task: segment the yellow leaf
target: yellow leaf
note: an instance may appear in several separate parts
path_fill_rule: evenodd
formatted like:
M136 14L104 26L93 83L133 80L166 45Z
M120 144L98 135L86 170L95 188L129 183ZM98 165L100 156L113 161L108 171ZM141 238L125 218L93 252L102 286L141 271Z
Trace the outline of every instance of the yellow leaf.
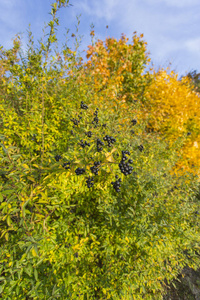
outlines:
M25 252L22 256L21 261L22 261L26 258L27 254Z
M118 149L114 148L113 148L111 152L109 152L105 153L106 159L106 160L110 162L114 162L114 160L112 156L112 153L116 151Z
M9 237L8 231L5 235L5 238L7 242Z
M35 258L37 255L37 254L34 248L32 248L32 254Z
M30 181L35 182L35 179L32 177L29 176L27 177Z
M26 169L29 169L28 165L24 164L23 163L23 167Z
M7 218L7 222L8 226L11 226L11 219L9 215Z
M129 240L127 236L125 239L129 244Z
M106 293L106 289L104 287L102 290L105 295Z

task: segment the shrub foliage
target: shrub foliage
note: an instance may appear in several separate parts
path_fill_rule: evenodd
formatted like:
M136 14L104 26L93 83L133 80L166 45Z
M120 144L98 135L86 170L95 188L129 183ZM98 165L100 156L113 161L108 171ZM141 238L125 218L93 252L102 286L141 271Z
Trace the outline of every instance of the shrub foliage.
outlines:
M146 132L146 122L141 116L142 105L146 100L144 90L148 89L152 74L141 75L148 59L144 43L135 33L132 45L128 45L125 37L119 40L107 39L105 45L100 41L91 46L87 58L92 60L85 63L77 53L64 45L61 52L53 51L56 41L55 28L59 23L56 11L69 3L60 0L52 4L52 20L49 24L49 35L47 41L35 46L31 31L29 31L29 44L27 52L23 55L20 38L14 40L13 48L9 50L1 49L1 64L0 143L0 229L0 297L6 299L162 299L166 284L170 283L186 265L197 269L199 262L199 219L198 184L194 174L176 174L172 171L178 160L177 149L180 149L182 140L176 140L170 143L163 139L160 134Z

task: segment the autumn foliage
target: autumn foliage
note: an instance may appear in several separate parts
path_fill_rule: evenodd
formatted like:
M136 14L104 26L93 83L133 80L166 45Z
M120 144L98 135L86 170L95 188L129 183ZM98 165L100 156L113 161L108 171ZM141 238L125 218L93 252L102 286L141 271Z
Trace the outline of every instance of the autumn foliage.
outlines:
M200 175L200 152L199 148L200 142L200 95L191 88L191 79L184 77L180 80L178 80L178 75L173 72L168 72L165 70L161 70L154 74L154 78L146 93L146 99L143 103L143 106L145 119L148 119L147 131L160 133L171 143L181 137L183 144L180 150L181 158L176 166L176 170L188 171Z
M145 72L145 68L150 60L146 52L146 43L142 40L143 36L138 37L135 32L132 39L132 44L128 44L128 39L123 34L119 41L113 38L107 38L105 42L99 40L92 46L88 46L87 57L87 62L83 64L83 68L78 75L80 82L84 82L93 92L91 101L101 107L105 107L114 113L121 112L120 123L125 123L127 119L123 119L124 113L128 107L131 109L132 115L146 123L146 131L160 134L166 137L171 144L178 138L182 138L182 148L177 150L181 156L180 160L176 165L176 171L190 171L195 174L199 174L199 132L200 128L199 103L199 94L192 89L191 81L187 76L178 81L178 75L169 70L160 70L157 72Z

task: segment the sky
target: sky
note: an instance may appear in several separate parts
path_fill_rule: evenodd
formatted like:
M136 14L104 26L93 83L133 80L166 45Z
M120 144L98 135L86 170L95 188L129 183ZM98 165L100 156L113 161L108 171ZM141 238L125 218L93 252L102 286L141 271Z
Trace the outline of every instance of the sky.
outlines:
M72 33L76 33L78 15L80 22L78 31L82 38L80 50L87 50L87 46L91 44L90 31L93 23L96 38L104 41L108 37L120 38L122 33L132 40L133 32L136 31L138 35L144 34L144 39L147 44L147 51L156 70L170 66L170 68L180 75L184 75L193 70L200 72L200 0L95 0L70 0L71 6L60 10L58 15L60 19L60 27L58 30L58 37L60 45L66 42L66 35L67 29L69 29L68 40L69 45L73 44L74 40L71 36ZM51 4L56 0L0 0L0 45L7 49L12 46L12 40L18 33L22 35L23 49L26 49L26 45L28 40L27 33L29 24L31 24L31 29L36 43L43 35L44 25L50 21L51 17L49 13L51 9ZM82 55L87 55L84 51Z

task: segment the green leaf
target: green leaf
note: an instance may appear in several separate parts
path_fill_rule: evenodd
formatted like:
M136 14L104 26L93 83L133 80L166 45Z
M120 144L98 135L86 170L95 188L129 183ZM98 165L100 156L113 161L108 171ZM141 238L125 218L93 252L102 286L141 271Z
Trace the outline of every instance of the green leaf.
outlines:
M38 266L43 262L44 258L43 258L37 262L36 266Z
M1 281L5 280L5 277L0 277L0 281Z
M24 204L23 207L22 211L23 213L24 218L26 215L27 210L25 209L30 200L29 198Z
M13 194L14 192L14 190L5 190L2 192L6 195Z
M3 141L5 140L5 136L1 135L0 136L0 140L4 140Z
M11 226L11 219L9 215L7 218L7 222L8 226Z
M27 264L29 265L25 268L25 272L30 276L32 275L33 271L33 266L31 264Z
M5 286L4 285L0 285L0 295L3 291Z
M36 267L34 270L34 275L36 282L38 279L38 273Z
M0 145L7 156L7 151L5 147L1 142Z
M0 202L4 201L3 200L3 196L1 192L0 194Z
M16 294L19 295L19 289L20 291L19 286L20 285L17 285L16 290Z

